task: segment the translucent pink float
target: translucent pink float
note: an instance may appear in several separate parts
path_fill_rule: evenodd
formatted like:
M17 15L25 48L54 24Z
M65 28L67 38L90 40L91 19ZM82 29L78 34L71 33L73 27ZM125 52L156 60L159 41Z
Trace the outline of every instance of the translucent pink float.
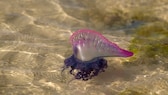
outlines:
M64 63L64 67L63 70L70 67L71 68L70 73L70 74L74 75L75 79L79 79L86 80L90 79L95 76L96 76L101 72L103 72L106 67L107 69L107 61L102 57L129 57L133 55L133 53L129 51L122 49L118 46L107 39L101 34L95 31L86 29L82 29L75 32L73 34L70 38L70 41L72 45L73 49L73 55L66 59L65 59ZM77 70L76 74L75 72L74 74L74 70Z

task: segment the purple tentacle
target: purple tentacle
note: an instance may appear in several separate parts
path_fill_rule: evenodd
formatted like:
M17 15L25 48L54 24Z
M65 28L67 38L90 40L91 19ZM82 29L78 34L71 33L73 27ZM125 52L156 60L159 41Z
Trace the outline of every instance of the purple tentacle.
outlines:
M73 54L71 57L67 58L64 62L65 67L69 68L67 67L70 67L71 68L70 73L70 74L74 75L75 79L81 79L85 81L86 81L90 79L95 76L97 76L100 72L104 72L105 70L103 69L107 68L107 61L105 59L101 58L97 58L91 61L87 62L83 62L79 60L76 58L75 57ZM77 73L76 74L72 73L74 70L77 70Z

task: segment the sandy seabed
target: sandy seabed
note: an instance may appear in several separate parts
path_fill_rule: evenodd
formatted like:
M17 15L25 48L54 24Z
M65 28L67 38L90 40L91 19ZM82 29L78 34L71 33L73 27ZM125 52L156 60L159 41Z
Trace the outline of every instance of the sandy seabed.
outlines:
M98 76L88 81L74 80L70 82L72 78L67 69L62 75L61 71L64 59L72 54L71 46L69 42L69 38L72 33L78 29L87 28L99 31L101 33L111 41L116 43L123 48L129 49L128 48L135 36L133 30L142 25L144 25L156 20L166 23L168 22L168 0L141 0L137 1L133 0L104 0L102 3L102 0L85 0L81 1L77 0L1 0L0 3L0 95L74 95L78 94L79 95L167 95L168 91L168 74L167 67L168 61L166 57L160 57L155 54L158 64L143 64L148 58L145 59L140 57L135 63L141 63L137 65L131 65L133 62L128 58L107 58L109 67L102 73ZM123 65L125 63L130 64L130 65ZM168 38L168 35L163 36Z

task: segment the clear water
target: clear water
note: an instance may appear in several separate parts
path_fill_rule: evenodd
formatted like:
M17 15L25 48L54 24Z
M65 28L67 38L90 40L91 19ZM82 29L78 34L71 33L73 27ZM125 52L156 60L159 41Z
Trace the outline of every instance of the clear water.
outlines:
M102 3L102 0L50 0L1 0L0 3L0 95L77 95L75 94L82 95L168 95L168 72L166 68L168 63L167 56L166 57L155 55L158 64L150 64L150 58L140 56L137 61L132 61L128 58L107 58L109 67L102 73L98 76L88 81L72 80L74 81L69 82L72 78L67 69L62 75L61 71L64 59L72 54L69 38L74 31L84 28L89 28L100 32L110 40L116 43L123 48L128 49L132 39L136 38L133 30L143 25L154 22L156 20L168 23L168 0L141 0L137 1L133 0L104 0ZM132 15L137 15L136 20L131 18ZM168 38L166 34L159 37ZM130 65L124 65L124 63L130 63ZM165 43L168 42L166 38ZM141 16L143 14L146 16Z

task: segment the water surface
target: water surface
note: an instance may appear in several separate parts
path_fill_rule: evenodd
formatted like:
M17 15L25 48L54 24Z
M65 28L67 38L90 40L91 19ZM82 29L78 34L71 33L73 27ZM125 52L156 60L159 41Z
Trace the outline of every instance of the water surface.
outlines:
M168 91L168 63L167 56L168 48L167 50L168 36L167 26L168 18L168 4L167 0L147 0L149 1L141 0L137 1L131 0L104 0L102 3L102 0L85 0L81 1L77 0L1 0L0 3L0 94L3 95L72 95L76 94L83 95L167 95ZM72 54L69 38L72 33L77 30L83 28L89 28L100 32L111 41L116 43L123 48L133 50L135 56L131 58L107 58L109 67L105 70L107 71L103 73L89 81L80 81L76 80L69 82L73 77L68 73L68 70L61 74L64 59ZM153 29L156 25L159 28ZM151 29L147 27L151 25ZM154 44L159 43L158 46Z

